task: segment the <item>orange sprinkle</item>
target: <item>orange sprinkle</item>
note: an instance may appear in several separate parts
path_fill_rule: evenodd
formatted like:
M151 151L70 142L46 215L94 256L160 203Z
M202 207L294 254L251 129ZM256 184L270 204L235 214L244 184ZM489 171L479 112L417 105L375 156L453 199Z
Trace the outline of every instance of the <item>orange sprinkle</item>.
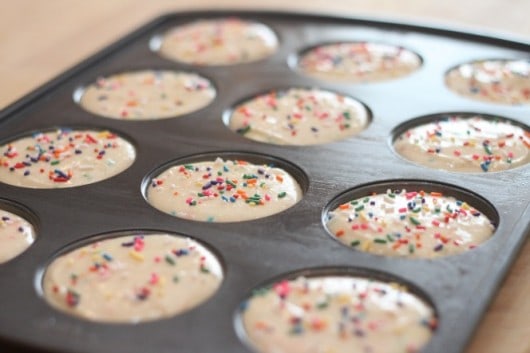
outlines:
M340 237L344 235L345 234L344 230L341 230L337 231L335 235L338 237Z
M443 194L439 192L432 192L429 194L433 197L441 197Z
M283 182L283 177L281 175L277 175L276 178L276 180L280 182L280 183Z
M342 210L348 209L349 208L349 204L343 204L338 207Z

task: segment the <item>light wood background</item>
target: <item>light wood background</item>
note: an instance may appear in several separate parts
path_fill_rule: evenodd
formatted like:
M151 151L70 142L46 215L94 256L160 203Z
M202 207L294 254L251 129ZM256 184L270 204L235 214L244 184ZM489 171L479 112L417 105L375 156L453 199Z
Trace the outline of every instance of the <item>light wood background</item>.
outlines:
M142 24L165 12L182 10L231 8L236 9L266 9L365 16L403 21L409 20L430 25L455 27L488 32L495 35L511 36L530 43L530 0L348 0L306 0L297 2L285 0L195 0L191 1L175 0L0 0L0 110L6 106L78 62L121 37ZM494 301L484 317L466 353L530 353L530 242L527 242ZM449 341L447 353L451 353Z

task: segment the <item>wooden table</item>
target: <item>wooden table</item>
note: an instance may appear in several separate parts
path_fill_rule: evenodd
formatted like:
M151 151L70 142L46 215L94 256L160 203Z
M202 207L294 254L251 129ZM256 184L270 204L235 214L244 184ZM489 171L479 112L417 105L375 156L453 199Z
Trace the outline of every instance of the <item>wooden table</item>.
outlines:
M509 35L530 42L530 0L472 0L468 1L456 0L433 1L425 0L369 0L307 0L302 3L287 5L286 0L269 0L260 3L242 0L159 0L150 2L139 0L93 0L89 1L73 0L20 0L14 1L2 0L0 6L0 109L4 107L53 77L137 27L164 12L195 9L233 8L242 9L267 9L340 14L415 21L422 23L484 31L494 34ZM484 317L466 353L530 353L530 242L527 242L494 301Z

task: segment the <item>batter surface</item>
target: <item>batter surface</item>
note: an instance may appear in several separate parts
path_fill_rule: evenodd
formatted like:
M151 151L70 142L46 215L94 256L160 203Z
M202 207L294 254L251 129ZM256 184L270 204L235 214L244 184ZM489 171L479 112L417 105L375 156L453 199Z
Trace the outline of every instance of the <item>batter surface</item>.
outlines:
M330 233L343 244L359 250L379 255L413 258L436 258L465 252L474 248L489 239L496 228L486 216L469 204L438 192L408 191L403 189L399 191L391 191L353 200L341 205L327 215L326 225Z
M196 111L210 104L216 96L216 92L210 81L194 73L171 71L144 70L140 71L127 72L100 78L94 83L85 88L79 102L84 109L94 114L109 118L127 120L152 120L176 117Z
M278 213L296 204L302 198L302 191L298 183L292 176L282 169L264 165L256 165L243 160L224 160L218 158L214 160L173 166L163 172L152 180L147 189L147 200L153 207L177 217L199 221L216 222L233 222L257 219Z
M177 27L169 31L163 36L159 51L162 56L173 60L196 65L231 65L256 61L270 56L276 51L278 44L277 36L269 27L259 23L246 21L236 18L225 18L227 19L201 20Z
M486 102L492 103L514 105L526 105L530 104L530 61L526 60L482 60L469 63L463 64L449 71L446 75L445 81L448 88L458 94L465 97Z
M307 75L324 80L351 82L359 83L384 81L406 76L417 70L423 63L418 55L404 48L385 44L365 42L346 42L322 45L308 51L302 55L298 63L298 67L301 72Z
M396 138L393 145L396 152L405 158L413 162L427 167L449 171L469 173L493 172L506 170L521 166L530 162L530 132L505 120L499 119L486 118L479 116L464 116L455 115L411 128Z
M43 287L45 300L58 310L90 321L124 323L134 323L170 317L196 307L214 294L222 281L222 269L216 258L206 248L191 239L167 234L150 234L145 236L134 235L111 238L95 242L72 251L55 259L47 268L43 278Z
M429 340L437 322L432 308L400 286L363 278L331 276L329 277L300 277L294 280L284 280L265 288L259 289L242 307L241 318L246 335L251 344L261 353L409 353L418 352Z
M93 183L107 179L122 172L130 166L135 160L135 149L130 143L112 132L96 130L80 130L60 129L55 131L43 132L37 132L30 136L20 138L0 147L0 181L7 184L30 188L61 188L74 187Z
M319 89L292 88L285 91L274 91L258 96L243 103L236 107L230 116L228 124L229 128L247 138L262 142L281 145L309 145L327 143L347 138L360 133L369 123L370 116L365 106L355 99L332 92Z
M21 217L5 210L0 210L0 245L0 264L9 261L23 252L35 241L35 232L33 226L27 221Z

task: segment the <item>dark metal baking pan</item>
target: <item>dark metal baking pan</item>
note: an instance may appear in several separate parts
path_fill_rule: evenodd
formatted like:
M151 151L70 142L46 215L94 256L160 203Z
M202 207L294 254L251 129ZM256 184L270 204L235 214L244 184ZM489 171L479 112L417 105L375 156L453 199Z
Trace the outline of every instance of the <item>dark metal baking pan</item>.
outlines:
M234 313L249 290L283 274L308 268L329 267L361 268L403 279L422 291L436 307L441 322L430 343L422 350L427 353L462 352L530 230L530 165L499 173L462 175L420 167L399 158L388 145L394 128L415 117L449 111L462 111L499 115L527 125L530 107L487 104L457 96L444 86L444 72L460 63L491 57L529 59L530 44L476 34L398 23L350 18L274 12L219 11L170 14L154 20L5 109L0 115L0 142L24 132L56 126L91 126L106 128L127 136L137 148L137 160L126 172L104 181L71 189L35 190L0 184L0 198L22 205L35 215L38 226L37 240L26 252L0 267L0 345L7 349L97 353L116 352L249 353L248 349L237 336L233 321ZM81 320L53 310L38 294L37 272L58 250L71 243L98 234L121 231L126 229L155 229L187 235L211 245L223 256L226 274L222 288L205 304L173 318L135 325L108 325ZM324 209L335 196L354 187L388 179L403 180L413 179L457 186L485 199L500 215L495 237L467 254L435 260L414 260L387 258L354 251L332 240L322 225L321 216ZM309 179L303 199L285 212L258 220L223 224L195 222L172 217L149 206L142 196L141 183L148 174L168 161L212 151L244 151L278 157L296 165ZM222 121L223 113L254 92L289 86L324 88L356 97L368 106L372 114L371 124L358 135L339 142L313 146L278 146L250 141L228 129ZM193 71L212 80L217 90L217 99L205 109L178 118L153 121L123 121L98 117L82 109L72 98L75 90L101 75L145 68ZM234 16L257 21L270 26L278 34L280 45L275 55L257 62L227 67L196 67L166 60L149 48L150 39L171 27L198 19ZM316 44L336 41L373 41L403 46L419 54L423 60L422 68L407 77L382 83L354 84L324 82L304 76L289 66L289 58Z

